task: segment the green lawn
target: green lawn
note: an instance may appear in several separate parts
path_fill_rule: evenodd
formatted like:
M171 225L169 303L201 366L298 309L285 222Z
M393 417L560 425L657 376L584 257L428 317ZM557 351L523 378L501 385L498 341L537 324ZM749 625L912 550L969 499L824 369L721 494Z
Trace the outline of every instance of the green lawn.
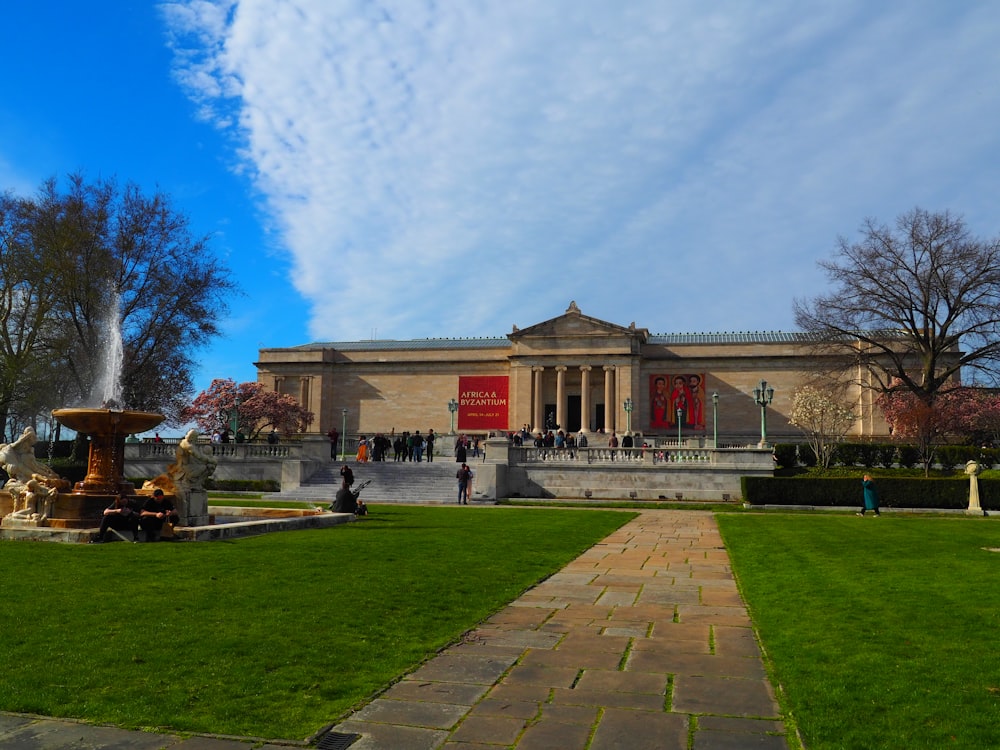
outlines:
M932 518L883 514L882 518L821 515L728 514L717 517L741 587L785 695L784 700L809 750L828 748L1000 748L1000 658L996 646L1000 623L1000 554L983 548L1000 547L1000 526L995 520L979 518Z
M624 512L583 510L434 508L379 506L366 519L345 526L207 543L68 545L0 541L0 710L84 719L123 726L284 738L305 738L373 694L634 516Z

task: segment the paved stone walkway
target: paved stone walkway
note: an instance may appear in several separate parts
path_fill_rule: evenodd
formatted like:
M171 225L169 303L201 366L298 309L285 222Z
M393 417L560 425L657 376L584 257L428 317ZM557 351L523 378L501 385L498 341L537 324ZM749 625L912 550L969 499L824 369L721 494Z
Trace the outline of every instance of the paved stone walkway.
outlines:
M578 557L557 574L532 589L453 646L420 667L320 739L320 747L338 747L338 735L361 734L349 750L502 750L576 750L688 750L787 750L786 734L745 608L734 583L728 558L711 513L688 511L647 511ZM133 732L52 719L0 714L0 746L8 750L61 750L65 748L119 748L123 750L274 750L292 743L263 743L246 738L184 737Z
M497 749L670 750L788 749L785 731L744 603L738 593L714 517L708 512L646 511L516 601L333 729L337 733L362 735L350 750Z

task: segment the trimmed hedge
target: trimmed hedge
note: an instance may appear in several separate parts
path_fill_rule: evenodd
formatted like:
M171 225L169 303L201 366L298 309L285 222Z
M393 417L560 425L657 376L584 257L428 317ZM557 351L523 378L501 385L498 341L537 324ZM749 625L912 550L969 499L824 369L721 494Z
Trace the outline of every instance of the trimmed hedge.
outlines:
M831 465L849 468L857 466L891 468L896 464L903 468L912 468L920 463L919 451L915 446L906 444L845 442L835 445ZM986 468L1000 463L1000 449L979 447L974 445L942 445L935 448L934 463L946 470L963 467L968 460L976 459ZM779 443L774 445L773 452L777 459L777 464L783 468L794 468L799 465L813 467L818 463L809 443Z
M207 490L215 490L241 492L279 492L281 488L279 480L225 480L207 479L205 485Z
M744 500L753 505L802 505L820 507L860 507L862 503L861 478L742 477L742 492ZM968 508L969 494L969 480L964 477L947 478L881 477L876 479L881 507L898 508L961 509ZM980 503L985 510L1000 510L1000 480L979 479Z

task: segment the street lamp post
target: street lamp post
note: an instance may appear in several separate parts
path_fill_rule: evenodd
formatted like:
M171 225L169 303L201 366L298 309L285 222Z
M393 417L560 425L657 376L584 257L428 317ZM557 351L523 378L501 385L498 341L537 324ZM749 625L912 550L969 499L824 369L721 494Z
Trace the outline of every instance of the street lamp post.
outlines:
M755 403L761 407L761 440L758 447L763 449L768 447L766 433L766 407L773 402L774 388L768 386L767 382L762 379L757 387L753 391Z
M716 390L712 395L713 409L713 431L714 435L713 444L714 449L718 450L718 414L719 394Z
M459 404L453 397L448 403L448 407L451 417L451 421L450 434L455 435L455 420L456 414L459 408Z
M240 399L238 393L234 400L234 405L230 415L230 428L234 435L239 429L239 415Z
M626 414L626 427L627 433L631 434L631 416L634 406L634 404L631 398L626 398L623 405L624 410Z
M682 428L683 408L677 408L676 412L678 432L678 448L682 447L681 446L682 436Z
M342 420L341 443L342 450L341 453L341 460L346 460L346 421L348 410L344 407L342 410Z

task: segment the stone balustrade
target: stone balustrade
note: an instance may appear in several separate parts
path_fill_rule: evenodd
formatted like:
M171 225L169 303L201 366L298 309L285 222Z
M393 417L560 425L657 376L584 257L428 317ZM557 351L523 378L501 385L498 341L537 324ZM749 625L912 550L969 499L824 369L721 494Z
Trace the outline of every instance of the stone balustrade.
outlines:
M266 458L289 460L296 460L302 458L303 448L301 442L280 442L272 445L265 441L244 443L200 443L201 448L217 458L224 458L228 461L245 461ZM177 441L125 443L125 460L162 459L173 461L177 449Z
M713 465L722 460L731 458L734 451L760 451L756 446L720 449L683 447L631 448L588 447L584 448L564 448L523 446L518 448L511 446L508 460L512 464L558 463L605 464L622 463L648 465L696 465Z

